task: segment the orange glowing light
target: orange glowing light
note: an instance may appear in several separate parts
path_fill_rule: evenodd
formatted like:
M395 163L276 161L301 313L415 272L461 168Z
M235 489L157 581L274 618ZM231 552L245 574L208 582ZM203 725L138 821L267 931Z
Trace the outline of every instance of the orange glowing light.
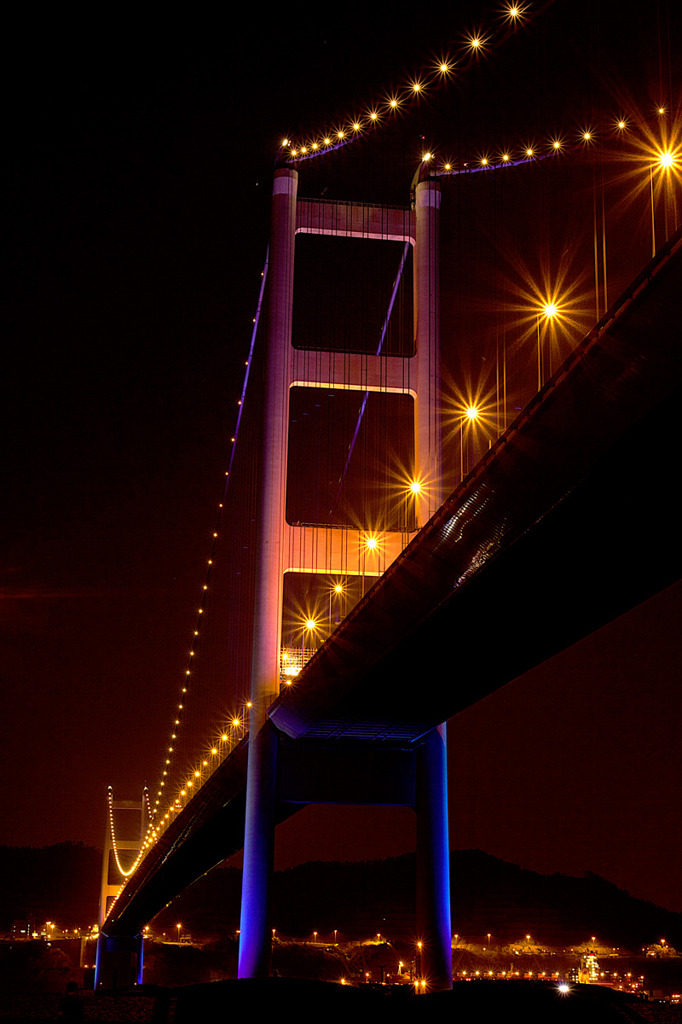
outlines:
M669 169L677 166L679 158L673 151L667 149L661 151L658 156L657 161L660 168L665 169Z
M514 3L507 3L503 9L503 15L506 21L510 22L514 22L522 17L527 9L528 6Z

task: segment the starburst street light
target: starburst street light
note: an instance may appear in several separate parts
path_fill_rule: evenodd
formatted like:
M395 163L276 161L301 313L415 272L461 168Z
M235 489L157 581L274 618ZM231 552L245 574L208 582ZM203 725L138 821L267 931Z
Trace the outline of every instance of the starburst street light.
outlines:
M662 107L655 122L643 115L631 115L627 121L624 117L618 124L617 130L621 132L630 127L637 130L631 132L630 147L625 157L631 167L620 176L622 181L629 184L628 193L623 202L623 206L646 196L651 226L651 253L656 254L657 234L663 229L666 241L680 224L679 189L682 184L682 109L668 110Z
M592 322L587 311L595 295L593 287L587 284L587 273L583 265L578 269L575 249L568 244L557 262L551 266L543 261L532 267L518 257L510 260L512 270L506 288L512 300L504 303L508 329L514 333L514 349L527 352L527 373L535 375L537 391L567 355L577 339L583 337Z
M474 425L478 422L480 415L480 408L474 404L468 404L464 409L460 421L460 479L464 478L465 474L469 469L469 458L468 443L466 446L466 460L465 457L464 430L465 424L470 427Z
M682 144L675 145L673 141L667 139L659 144L655 144L651 147L650 152L652 158L649 168L649 184L651 208L652 256L656 253L656 226L655 217L656 195L662 195L664 202L665 235L666 241L670 234L671 199L674 199L673 184L679 184L682 167ZM674 202L672 211L673 231L677 226L678 219L677 212L677 204Z
M459 436L460 461L459 472L459 480L464 478L485 449L489 447L492 438L499 435L499 409L496 405L494 384L491 388L484 380L475 385L471 383L467 384L466 390L462 390L451 380L446 386L444 398L444 421L445 438L455 447Z
M539 392L542 388L544 379L544 357L541 330L541 322L547 327L552 325L560 315L560 303L556 294L540 303L537 309L537 388ZM548 376L551 376L552 370L551 343L549 343L547 356L548 364Z
M658 156L657 161L661 169L669 169L676 166L678 159L675 153L669 150L662 150Z
M527 5L519 3L509 2L503 8L501 13L504 20L511 23L517 22L522 19L527 10Z

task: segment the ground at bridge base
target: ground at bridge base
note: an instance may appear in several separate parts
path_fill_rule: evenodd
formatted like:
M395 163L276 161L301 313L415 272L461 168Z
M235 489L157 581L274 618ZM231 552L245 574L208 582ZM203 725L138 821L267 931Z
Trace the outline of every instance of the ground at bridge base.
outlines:
M573 985L568 995L559 994L555 983L522 981L456 982L452 991L415 996L408 987L351 987L322 982L278 978L263 980L228 981L177 988L147 987L113 993L83 993L84 1021L94 1024L208 1024L235 1019L319 1020L323 1024L352 1021L356 1024L379 1020L391 1024L451 1021L455 1024L492 1024L517 1020L527 1024L562 1024L567 1021L582 1024L639 1024L682 1024L682 1006L641 1000L597 985ZM54 1022L57 1018L58 997L26 995L0 1007L0 1024L29 1021Z

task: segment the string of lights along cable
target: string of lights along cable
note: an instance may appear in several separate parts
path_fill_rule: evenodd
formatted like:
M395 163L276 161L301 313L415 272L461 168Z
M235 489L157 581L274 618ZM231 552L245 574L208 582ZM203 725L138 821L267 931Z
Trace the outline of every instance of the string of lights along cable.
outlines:
M594 117L527 134L522 124L513 142L494 140L463 154L460 145L444 143L411 154L413 174L442 179L445 205L448 189L457 190L460 211L472 187L495 210L483 233L498 235L489 260L496 277L477 316L477 328L486 348L473 371L444 373L443 409L448 457L446 493L472 470L477 460L536 392L543 388L575 344L608 309L610 281L627 277L618 233L624 213L631 213L644 260L679 227L682 177L682 117L672 95L647 108L622 100L607 113L602 103ZM250 541L233 523L251 518L257 484L249 477L250 495L230 494L247 404L247 387L254 364L268 266L266 258L239 394L224 486L208 550L194 624L172 711L158 782L151 787L149 825L138 862L124 870L117 854L110 800L110 824L117 866L124 879L246 734L249 687L216 668L211 685L222 694L201 727L205 738L193 753L183 742L193 701L206 708L197 683L209 628L217 636L225 627L225 604L213 600L217 566L232 544L246 554ZM429 96L462 79L485 58L492 58L522 28L528 28L550 5L506 4L498 8L489 26L461 32L460 43L399 87L330 128L301 137L283 135L276 160L301 170L304 162L332 160L331 154L394 124ZM386 521L399 522L404 544L410 539L410 519L395 510L415 497L419 482L410 477L410 465L400 464L382 485L382 523L350 522L365 536L361 562L315 586L308 580L295 589L282 635L281 686L294 686L298 671L376 578L364 567L382 563L382 530ZM299 476L306 480L329 478L329 497L311 499L327 506L318 518L297 512L297 525L329 521L326 531L339 525L350 484L346 478L354 463L371 460L378 436L370 434L365 421L377 416L388 432L389 417L379 399L367 392L306 389L316 394L292 397L292 416L302 432L311 423L327 446L328 463L304 461ZM500 254L511 234L532 234L508 193L531 182L537 196L533 241L539 251L550 251L550 211L566 203L566 175L575 175L585 196L584 233L589 236L580 251L565 243L557 259ZM472 231L458 211L452 234L457 240L452 264L460 267L457 283L444 289L444 304L452 311L471 288L466 253ZM401 249L386 256L393 315L410 323L409 266ZM353 340L343 339L336 317L325 310L329 348L352 353ZM247 568L235 569L224 587L248 590ZM395 349L373 345L372 350L388 360ZM230 589L228 620L236 616L234 590ZM340 279L335 286L343 306L347 294ZM327 544L322 526L312 546ZM248 677L248 654L242 655L243 676ZM332 436L340 432L345 439L341 446ZM560 197L551 198L556 181Z
M364 106L361 113L343 118L340 123L300 139L283 135L280 146L280 155L295 165L349 145L407 111L433 91L464 75L478 62L491 56L518 30L540 14L549 4L535 5L510 2L495 10L486 26L462 31L458 43L450 50L423 67L419 73L406 79L396 89L386 90L380 98Z

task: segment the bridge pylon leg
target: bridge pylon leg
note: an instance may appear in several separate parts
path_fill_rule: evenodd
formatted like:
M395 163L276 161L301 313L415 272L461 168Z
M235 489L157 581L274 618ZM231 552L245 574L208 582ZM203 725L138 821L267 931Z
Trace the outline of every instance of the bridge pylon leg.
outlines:
M247 788L238 971L238 978L268 977L270 973L271 954L270 894L274 860L274 844L277 755L278 738L275 728L267 720L250 743L247 776Z
M294 253L298 172L288 168L278 168L273 185L271 233L268 280L267 353L266 393L264 406L263 471L260 499L261 536L254 618L250 721L238 976L242 978L269 976L271 955L271 934L269 924L269 897L274 856L274 828L277 733L266 718L266 708L278 694L279 682L283 555L286 496L286 462L293 306Z
M443 990L452 988L452 962L448 823L446 728L443 724L428 734L418 753L416 771L417 857L417 927L421 953L422 976L430 990Z
M143 935L127 936L108 936L101 931L97 940L95 975L95 989L112 989L142 984L143 976Z

